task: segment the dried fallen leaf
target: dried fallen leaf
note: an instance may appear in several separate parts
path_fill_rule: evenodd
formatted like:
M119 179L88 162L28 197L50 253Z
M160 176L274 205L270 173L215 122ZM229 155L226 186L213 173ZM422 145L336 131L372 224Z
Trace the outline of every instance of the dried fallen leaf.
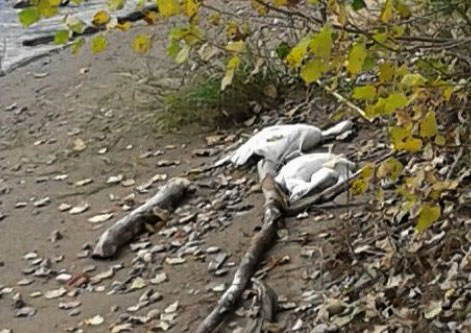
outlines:
M99 315L96 315L93 317L85 320L85 324L87 325L94 326L98 326L104 323L104 319L103 317Z
M112 218L113 216L113 214L111 213L104 213L106 214L102 214L94 216L88 219L88 222L93 223L102 223Z
M82 213L88 210L90 206L88 205L89 204L84 202L78 205L79 206L74 206L69 212L69 214L73 215L77 215Z

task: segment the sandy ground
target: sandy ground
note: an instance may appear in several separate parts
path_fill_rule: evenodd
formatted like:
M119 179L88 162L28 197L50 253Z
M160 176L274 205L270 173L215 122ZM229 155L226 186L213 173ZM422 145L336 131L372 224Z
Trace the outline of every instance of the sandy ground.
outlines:
M168 332L193 332L199 322L212 308L221 293L210 288L231 281L234 270L261 220L261 193L247 194L246 190L257 181L255 173L226 171L200 178L195 200L209 204L234 186L217 186L224 177L241 186L239 207L231 212L218 212L219 216L229 216L216 227L210 227L200 234L198 245L204 253L206 248L216 246L230 255L223 267L227 267L228 273L218 278L208 272L209 255L188 255L184 264L174 266L165 262L166 256L173 256L188 239L181 231L188 227L193 230L203 226L195 219L175 227L180 231L169 236L156 233L144 238L154 245L165 245L167 251L155 254L151 263L135 263L136 254L127 245L114 260L96 261L90 258L78 258L78 254L95 241L104 229L126 213L121 209L120 200L110 200L110 196L121 199L135 191L136 186L146 182L158 172L177 177L209 160L195 157L191 154L196 148L206 148L205 137L211 133L189 128L177 135L158 133L152 120L157 110L143 111L134 107L132 98L133 82L119 73L132 73L143 69L143 60L135 56L127 45L133 35L118 34L113 36L112 47L104 54L93 56L85 48L77 58L65 51L31 64L0 79L0 213L6 215L0 222L0 332L57 332L64 331L105 332L119 322L129 323L131 332L160 331L160 317L142 324L128 316L144 316L154 309L164 313L167 306L179 302ZM264 267L271 267L264 278L287 306L293 309L309 303L303 293L321 285L326 273L318 262L301 250L309 247L315 258L328 249L312 237L334 222L319 223L314 212L308 219L287 221L282 239L268 255ZM77 274L88 268L90 277L105 271L114 265L123 265L112 277L92 287L74 289L67 288L67 295L47 300L45 293L64 287L55 277L62 272ZM125 309L137 303L142 293L150 288L162 295L162 299L133 314ZM120 281L129 287L135 277L142 277L146 283L145 289L109 294L113 282ZM15 293L20 293L24 303L38 311L33 317L15 318ZM85 202L91 207L85 212L75 216L57 209L62 204L78 205ZM247 313L239 312L221 332L231 332L243 325ZM282 311L278 317L285 327L292 327L299 317L295 311ZM88 223L88 218L104 212L114 213L112 220L97 224ZM107 177L119 175L135 181L135 185L107 184ZM52 273L45 277L38 277L31 273L49 260ZM155 50L160 68L169 68L160 41ZM58 303L78 301L82 304L74 311L59 309ZM167 273L168 281L158 285L148 283L159 272ZM84 321L97 315L102 316L105 322L95 327ZM147 194L136 194L136 202L141 203L158 189L154 185ZM180 161L178 166L156 167L161 160ZM48 197L49 201L42 207L35 207L34 202ZM24 259L25 254L34 252L42 260ZM78 188L76 182L88 178L94 181ZM49 238L57 231L63 236L53 243ZM145 157L146 152L162 151L164 155ZM196 213L203 213L200 205L193 207ZM56 180L59 175L67 175L68 179Z

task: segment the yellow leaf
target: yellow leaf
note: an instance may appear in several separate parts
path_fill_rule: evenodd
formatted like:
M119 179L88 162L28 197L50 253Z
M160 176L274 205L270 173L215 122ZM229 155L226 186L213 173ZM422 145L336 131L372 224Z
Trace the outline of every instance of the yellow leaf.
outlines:
M295 68L299 66L302 62L303 58L305 57L310 40L308 37L304 37L300 42L291 49L289 53L286 57L285 59L287 63L291 68Z
M402 145L400 145L399 149L411 152L417 152L421 150L422 148L422 140L421 140L417 138L410 137L404 141Z
M393 14L393 0L386 0L386 2L383 8L380 16L380 20L385 23L387 23L391 18Z
M150 11L146 11L145 10L143 19L147 24L151 25L153 25L157 24L159 17L157 13L157 12L148 10Z
M151 40L149 36L145 35L139 35L137 36L136 36L132 43L132 47L135 52L139 54L144 54L148 52L150 48L151 42Z
M392 157L381 163L381 164L378 169L377 174L378 177L381 178L389 177L391 180L396 181L401 173L403 169L403 165L396 159Z
M60 6L61 2L61 0L48 0L50 6L55 7L56 7Z
M96 12L92 20L92 24L96 26L101 25L107 24L110 20L111 18L109 14L105 11L103 10L99 10L101 11Z
M407 104L408 101L406 96L401 92L393 92L385 99L384 104L385 107L384 112L385 115L390 115L397 109L404 108Z
M286 6L290 3L289 2L288 0L273 0L273 2L276 8L277 7Z
M251 0L251 5L254 10L256 10L259 15L264 15L268 14L269 10L268 7L262 4L256 0Z
M366 85L366 86L354 88L352 98L359 100L373 100L376 96L376 89L374 86L370 85Z
M322 74L328 69L327 65L324 63L322 59L317 58L307 63L302 67L300 76L304 81L307 85L319 79Z
M106 50L107 46L107 41L105 37L101 35L95 36L92 40L91 46L92 54L95 54L100 53Z
M199 4L194 0L185 0L184 3L183 7L185 15L189 17L193 17L198 11L199 7Z
M243 52L246 50L246 44L244 41L240 40L241 41L234 41L236 42L230 41L228 44L225 48L225 49L229 51L238 53Z
M156 3L158 7L159 11L164 17L168 17L173 16L179 14L181 9L178 3L174 0L156 0Z
M308 45L310 49L317 57L321 57L326 58L330 56L332 47L332 30L329 25L325 25L316 36L312 38Z
M442 95L445 101L448 102L450 99L454 89L453 86L447 86L442 89Z
M353 181L351 185L351 191L354 196L357 196L362 194L365 193L368 187L367 181L361 178L358 178Z
M117 23L116 28L124 32L128 31L131 28L132 24L128 21L121 23Z
M240 63L240 58L237 56L233 56L228 62L225 75L221 83L221 90L225 90L225 88L231 84L236 70Z
M47 18L48 18L52 17L58 13L58 7L56 6L51 6L48 0L39 0L37 7L38 10L42 17Z
M435 139L435 143L438 145L443 146L446 144L446 138L444 136L440 135L436 135Z
M395 66L389 63L384 63L379 66L379 77L380 81L384 83L389 82L393 79L394 76Z
M420 123L420 136L424 138L427 138L435 136L438 132L436 119L434 111L429 111L424 118Z
M410 87L423 86L426 82L426 80L422 75L418 74L407 74L402 78L401 83L403 86Z
M361 170L360 177L365 180L367 180L371 179L374 174L374 170L375 168L373 164L371 163L369 163L364 166L363 166Z
M361 72L363 65L364 62L367 56L367 54L365 46L363 43L356 43L351 49L348 55L347 66L346 66L348 71L351 75L355 76Z
M416 229L419 232L423 232L439 219L441 213L441 209L439 205L426 203L422 205L418 218Z

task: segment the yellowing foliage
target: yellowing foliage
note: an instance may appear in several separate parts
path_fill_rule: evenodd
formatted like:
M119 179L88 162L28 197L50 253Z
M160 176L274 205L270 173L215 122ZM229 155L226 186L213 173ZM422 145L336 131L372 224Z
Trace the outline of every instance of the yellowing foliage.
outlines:
M317 34L310 40L309 45L309 49L318 57L328 58L331 54L332 46L332 30L329 25L325 25L318 34Z
M221 83L221 90L225 90L227 86L229 86L232 82L235 72L240 63L240 58L236 55L231 58L230 58L226 67L226 72L224 77Z
M139 35L137 36L136 36L132 43L132 47L135 52L139 54L144 54L148 52L150 48L151 42L151 40L149 36L145 35Z
M376 96L376 89L374 86L370 85L366 85L366 86L354 88L353 95L351 96L355 99L362 100L373 100Z
M307 52L308 47L311 40L307 37L305 37L295 46L292 48L288 55L287 55L285 60L289 67L294 68L298 67L302 62Z
M198 13L199 8L199 4L194 0L184 0L183 7L185 15L189 17L192 17Z
M103 35L98 35L92 39L91 48L92 54L97 54L105 51L107 47L108 43L106 39Z
M109 14L105 11L103 10L99 10L101 11L96 12L92 20L92 24L97 26L100 25L104 25L108 23L109 22L111 18Z
M328 67L324 61L321 59L317 58L307 63L301 68L301 77L307 85L319 79L322 74L327 71Z
M353 76L355 76L361 72L364 62L367 56L367 54L365 46L363 43L356 43L358 44L354 44L350 51L348 55L347 63L346 67L348 72Z
M434 111L429 111L424 118L420 123L420 136L424 138L428 138L437 135L438 131L437 124Z
M441 207L435 204L426 203L421 207L419 215L416 226L416 230L419 232L422 232L429 228L432 224L438 220L441 214Z
M181 9L178 3L174 0L156 0L156 3L158 7L160 13L165 17L169 17L177 15L180 13Z

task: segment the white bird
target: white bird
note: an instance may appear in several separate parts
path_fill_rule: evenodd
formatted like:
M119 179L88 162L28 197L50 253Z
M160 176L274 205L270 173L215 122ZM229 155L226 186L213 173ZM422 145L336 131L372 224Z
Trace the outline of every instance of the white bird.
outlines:
M275 180L281 187L289 193L290 202L293 202L301 198L314 191L319 192L327 188L347 179L354 167L354 163L338 155L330 153L313 153L300 156L292 160L282 167Z
M299 124L277 125L264 128L239 147L236 151L217 162L216 167L229 161L238 166L244 165L252 158L262 158L278 166L291 159L318 146L322 142L332 138L352 128L353 124L351 121L344 121L324 131L315 126L303 124Z

